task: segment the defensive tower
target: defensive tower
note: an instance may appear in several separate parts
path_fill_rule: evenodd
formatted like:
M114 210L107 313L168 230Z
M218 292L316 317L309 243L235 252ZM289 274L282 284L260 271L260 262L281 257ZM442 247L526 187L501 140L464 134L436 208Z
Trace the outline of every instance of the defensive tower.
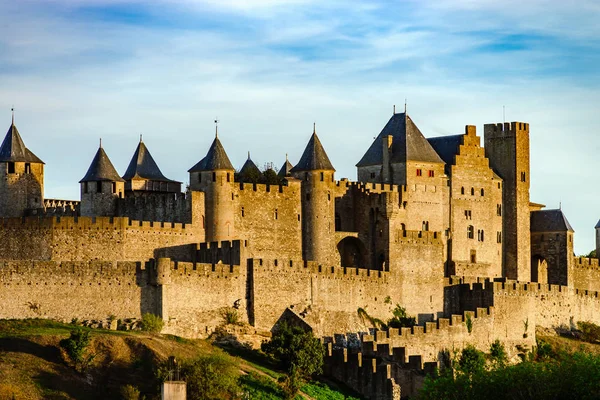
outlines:
M314 129L313 133L298 163L291 170L293 177L302 181L301 191L302 195L302 225L303 253L304 259L323 263L332 261L335 246L333 240L335 229L334 223L335 219L334 180L334 169Z
M87 172L80 182L81 201L80 210L82 216L115 216L117 199L124 196L124 187L125 181L120 177L103 148L101 143L95 155Z
M512 122L510 123L485 124L484 129L485 154L490 161L490 166L504 180L503 189L503 275L508 278L526 282L531 280L530 225L530 199L529 194L530 182L529 133L529 124L521 122Z
M12 122L0 148L0 217L22 217L27 209L39 209L43 207L44 161L41 160L26 147L14 123L14 114Z
M217 135L216 136L205 157L187 171L190 173L190 190L205 192L205 214L206 218L204 226L206 234L206 241L220 241L233 239L235 233L234 224L234 199L233 188L235 171Z
M125 189L128 194L133 194L137 192L146 192L177 193L181 192L181 183L167 178L163 174L140 136L140 141L125 173L122 178L125 180Z

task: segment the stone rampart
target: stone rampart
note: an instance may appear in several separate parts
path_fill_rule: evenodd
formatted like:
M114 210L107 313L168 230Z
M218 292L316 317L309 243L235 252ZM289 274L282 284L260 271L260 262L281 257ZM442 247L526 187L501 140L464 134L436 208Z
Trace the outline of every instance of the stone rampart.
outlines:
M109 262L99 261L77 262L66 261L62 262L50 261L0 261L0 318L50 318L69 322L74 318L83 319L105 319L112 315L118 318L140 318L143 312L156 312L156 288L150 284L150 276L153 269L151 262L147 265L139 262Z
M167 248L193 243L200 241L197 231L182 223L138 221L123 217L27 217L0 219L0 253L4 259L26 260L86 261L93 260L115 261L119 260L130 261L147 260L154 257L157 250L160 255L178 256L179 249L167 250ZM189 249L180 249L187 254Z
M581 290L588 290L592 291L596 290L600 290L600 269L599 260L596 258L576 257L571 264L573 277L572 281L575 288Z

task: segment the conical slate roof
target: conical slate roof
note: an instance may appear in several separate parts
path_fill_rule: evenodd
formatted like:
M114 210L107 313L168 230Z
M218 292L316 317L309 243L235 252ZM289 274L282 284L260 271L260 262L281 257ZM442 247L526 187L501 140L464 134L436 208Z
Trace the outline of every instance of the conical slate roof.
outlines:
M26 147L13 121L0 147L0 162L19 162L40 163L44 164L42 160L41 160Z
M195 165L187 171L190 172L194 172L218 170L235 170L229 159L218 137L215 138L206 156Z
M328 170L335 171L315 131L313 133L298 163L290 171L294 172L316 170Z
M392 146L391 163L403 163L407 161L416 161L438 163L444 162L432 147L409 116L405 112L393 115L386 125L362 158L356 165L358 167L383 164L383 159L382 138L391 135L393 138Z
M533 232L549 232L574 231L561 209L555 209L553 210L540 210L531 212L530 229Z
M140 179L144 179L156 181L171 182L176 182L165 177L160 170L143 141L140 140L136 150L123 177L124 180Z
M243 177L248 175L251 176L258 176L262 175L262 174L259 169L251 159L249 152L248 154L248 158L242 167L239 173L240 176Z
M119 175L102 147L100 147L95 155L87 172L80 182L100 181L125 182Z
M286 155L286 160L285 162L279 171L278 174L279 177L282 178L286 177L291 175L291 171L293 167L293 166L289 161Z
M600 220L599 220L595 227L596 228L600 228Z

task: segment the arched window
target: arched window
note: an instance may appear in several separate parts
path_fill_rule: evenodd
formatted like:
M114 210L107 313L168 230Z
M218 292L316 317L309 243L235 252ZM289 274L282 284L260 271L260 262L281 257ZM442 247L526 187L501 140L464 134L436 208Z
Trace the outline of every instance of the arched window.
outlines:
M483 195L484 197L484 191L483 187L480 191L482 197Z
M474 195L475 191L474 188L471 188L471 195Z
M464 195L465 194L465 190L464 187L461 187L461 195Z

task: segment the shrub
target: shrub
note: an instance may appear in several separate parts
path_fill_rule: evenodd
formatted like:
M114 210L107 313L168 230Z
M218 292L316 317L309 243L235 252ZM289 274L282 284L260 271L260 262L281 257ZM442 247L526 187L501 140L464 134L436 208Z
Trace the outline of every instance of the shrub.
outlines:
M590 322L579 321L581 322L577 322L577 326L581 333L581 339L591 343L595 343L600 341L600 326Z
M123 400L140 400L141 396L140 397L140 392L135 386L131 385L126 385L121 387L120 393Z
M465 324L467 328L469 335L472 331L473 327L473 323L472 318L470 314L467 314L465 321Z
M159 333L163 330L164 323L161 317L151 313L146 313L142 315L141 330L152 333Z
M221 318L222 317L223 319L225 324L234 325L238 325L241 323L239 314L237 309L236 309L232 307L224 307L220 309Z
M397 304L392 312L393 316L388 322L388 327L393 328L411 327L416 325L416 321L415 317L409 317L406 313L405 308Z
M190 362L183 363L181 370L182 377L187 383L188 400L211 400L230 399L235 398L240 390L238 383L240 375L239 367L232 357L219 352L208 355L204 355Z
M484 370L485 365L485 361L484 354L473 346L469 345L462 350L460 357L458 361L458 370L464 373L468 374L472 374Z
M60 341L60 346L65 349L68 356L73 363L77 371L84 372L89 366L95 357L94 353L89 353L88 348L90 343L89 330L85 330L82 328L76 328L70 332L70 337Z
M490 347L490 357L496 367L500 367L506 365L508 358L507 353L503 344L497 339L492 344Z
M287 376L283 380L283 386L288 396L293 396L299 389L302 383L315 375L322 373L324 353L324 348L318 339L313 336L312 332L306 332L297 327L292 327L284 322L274 334L270 341L264 342L261 346L262 350L277 360Z

